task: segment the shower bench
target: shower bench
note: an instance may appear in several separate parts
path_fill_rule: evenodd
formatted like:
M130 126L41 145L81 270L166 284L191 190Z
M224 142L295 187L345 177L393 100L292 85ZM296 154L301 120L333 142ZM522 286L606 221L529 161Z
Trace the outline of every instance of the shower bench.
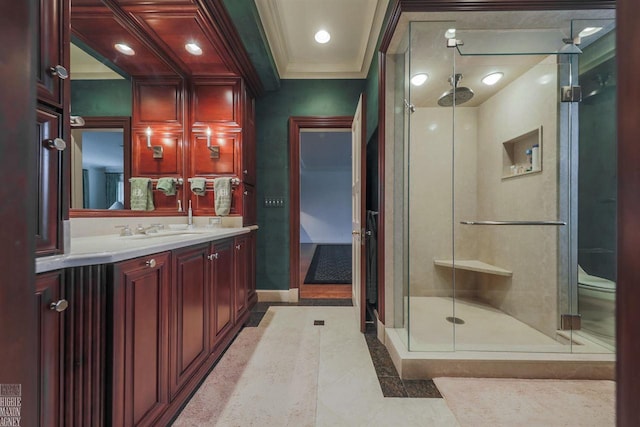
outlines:
M437 266L466 270L509 277L512 276L513 272L487 263L477 260L454 260L444 260L435 259L433 263Z

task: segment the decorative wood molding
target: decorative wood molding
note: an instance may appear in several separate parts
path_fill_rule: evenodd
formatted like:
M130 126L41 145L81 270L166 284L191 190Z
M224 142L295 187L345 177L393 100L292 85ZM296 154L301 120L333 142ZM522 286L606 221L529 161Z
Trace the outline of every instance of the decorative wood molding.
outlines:
M105 5L110 9L113 14L115 20L130 31L135 37L155 54L159 58L169 66L179 76L184 77L184 73L179 65L172 61L158 45L150 40L150 37L146 33L133 18L133 17L122 9L116 0L102 0Z
M290 203L289 209L290 241L289 261L290 269L290 289L299 288L300 272L299 273L300 255L300 229L300 194L300 131L303 129L316 128L324 128L331 129L342 128L350 131L353 120L353 116L310 116L306 117L296 116L292 116L289 120L289 171L290 193L289 197Z
M216 23L212 28L222 42L238 71L245 81L253 97L261 96L264 92L264 87L256 70L229 15L224 6L222 1L216 1L196 0L196 1L203 13L209 18L209 22Z

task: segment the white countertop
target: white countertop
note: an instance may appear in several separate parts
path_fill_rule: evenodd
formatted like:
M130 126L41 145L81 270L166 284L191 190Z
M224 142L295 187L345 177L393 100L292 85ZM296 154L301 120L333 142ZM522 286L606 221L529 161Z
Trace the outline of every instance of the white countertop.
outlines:
M66 254L37 258L35 261L36 273L40 273L59 269L89 265L105 264L117 262L166 251L244 234L258 228L256 226L237 228L195 228L187 230L161 230L157 234L125 236L114 234L110 235L72 238L70 251Z

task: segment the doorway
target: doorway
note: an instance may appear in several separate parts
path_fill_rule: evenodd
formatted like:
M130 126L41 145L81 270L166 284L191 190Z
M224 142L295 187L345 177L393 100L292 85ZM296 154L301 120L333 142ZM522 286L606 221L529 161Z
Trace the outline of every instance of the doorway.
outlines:
M290 229L290 288L299 288L299 298L348 299L352 296L351 270L351 125L354 118L347 116L334 117L292 117L290 121L290 180L291 184Z
M300 133L300 225L300 298L347 298L351 297L352 277L352 260L351 213L352 133L343 129L303 129Z

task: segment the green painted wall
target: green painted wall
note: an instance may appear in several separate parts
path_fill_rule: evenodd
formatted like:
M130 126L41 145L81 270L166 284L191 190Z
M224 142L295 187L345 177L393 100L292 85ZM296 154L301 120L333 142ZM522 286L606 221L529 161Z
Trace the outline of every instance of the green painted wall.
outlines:
M378 113L379 103L379 96L378 89L379 79L378 56L378 50L374 54L373 58L366 81L366 121L367 133L366 138L368 142L378 125L379 111Z
M337 116L354 115L360 93L365 90L365 80L282 80L279 91L269 92L256 100L257 156L257 172L258 222L259 228L257 250L257 289L284 290L289 289L289 170L288 121L290 116ZM283 196L287 202L282 208L264 208L262 202L265 196Z
M256 5L254 0L223 0L224 5L238 32L249 57L260 77L262 83L266 91L277 90L280 85L280 79L262 25Z
M392 10L395 2L391 0L387 6L387 8L381 31L380 32L373 57L370 66L366 81L366 97L367 95L366 109L367 141L369 141L378 125L378 118L379 96L378 90L379 76L379 51L382 39Z
M71 80L71 111L72 115L89 116L132 116L132 86L130 80Z

